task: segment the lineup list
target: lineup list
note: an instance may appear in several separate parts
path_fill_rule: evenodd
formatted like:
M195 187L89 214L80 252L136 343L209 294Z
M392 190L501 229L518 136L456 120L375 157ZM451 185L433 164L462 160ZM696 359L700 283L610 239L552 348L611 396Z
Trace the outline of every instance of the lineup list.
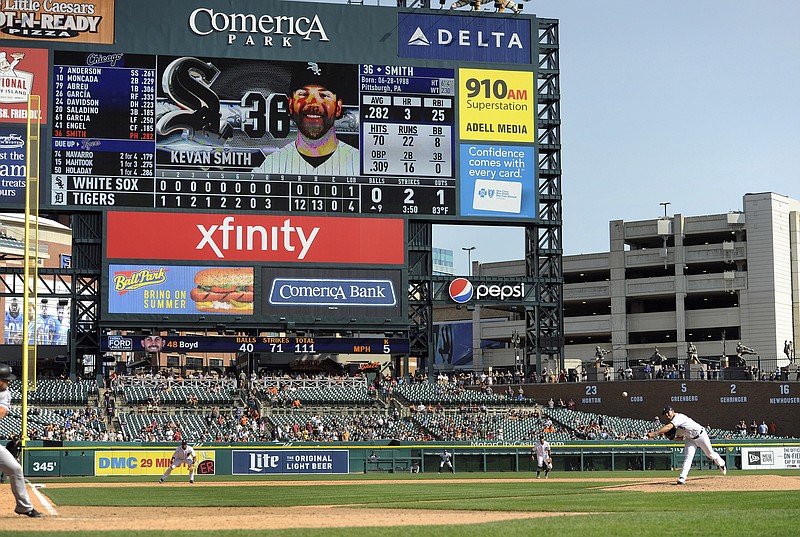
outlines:
M155 142L155 98L156 84L155 57L136 55L112 55L101 65L92 65L92 55L81 53L56 53L53 70L52 204L56 205L147 206L152 204Z

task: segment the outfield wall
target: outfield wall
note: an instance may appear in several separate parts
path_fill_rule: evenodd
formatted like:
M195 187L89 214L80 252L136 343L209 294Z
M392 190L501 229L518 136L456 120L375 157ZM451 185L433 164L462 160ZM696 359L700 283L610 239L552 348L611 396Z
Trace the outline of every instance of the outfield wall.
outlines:
M571 398L575 401L577 410L638 419L652 420L654 416L659 417L664 406L670 405L704 425L719 429L734 430L738 422L743 419L749 425L753 420L777 423L777 435L800 437L800 420L794 419L800 409L800 385L792 374L791 380L769 382L738 380L689 380L671 379L599 382L529 384L523 385L524 395L545 406L551 397L557 402L560 397L566 402ZM506 385L494 386L496 394L505 389ZM515 394L518 385L514 385Z
M415 443L384 442L365 444L296 444L291 445L225 444L196 445L198 478L207 475L240 475L245 476L337 474L383 472L408 472L415 461L423 473L439 470L441 452L445 447L452 452L456 472L536 471L530 457L531 445ZM175 444L147 444L133 443L101 445L78 442L44 446L42 441L33 441L25 448L24 467L26 477L99 476L150 476L157 479L169 465ZM552 443L554 471L653 470L667 470L679 466L683 459L683 444L660 441L576 441L567 443ZM760 441L723 439L714 442L715 449L725 458L730 468L800 468L800 440L765 439ZM714 465L699 450L694 462L697 468L708 468ZM189 472L185 466L172 472L178 479Z

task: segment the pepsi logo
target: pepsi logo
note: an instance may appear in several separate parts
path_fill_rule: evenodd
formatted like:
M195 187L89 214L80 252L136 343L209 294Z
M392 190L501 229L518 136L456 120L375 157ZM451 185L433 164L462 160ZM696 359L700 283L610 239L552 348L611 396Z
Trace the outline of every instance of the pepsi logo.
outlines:
M466 303L473 297L474 289L472 283L468 280L464 278L457 278L450 283L449 288L449 294L453 301L460 304Z

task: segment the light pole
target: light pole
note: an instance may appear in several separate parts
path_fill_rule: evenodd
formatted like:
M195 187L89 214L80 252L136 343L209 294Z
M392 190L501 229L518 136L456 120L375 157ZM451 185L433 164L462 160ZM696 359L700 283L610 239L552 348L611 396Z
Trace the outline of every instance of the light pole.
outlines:
M468 255L468 276L472 276L471 254L472 251L476 249L475 245L468 247L462 247L462 250L467 251Z

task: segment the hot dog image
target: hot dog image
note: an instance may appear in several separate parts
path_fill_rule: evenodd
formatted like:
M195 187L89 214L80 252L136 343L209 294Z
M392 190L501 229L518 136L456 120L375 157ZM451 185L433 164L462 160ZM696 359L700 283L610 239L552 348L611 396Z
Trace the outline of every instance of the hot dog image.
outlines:
M195 301L197 310L206 312L240 314L253 314L254 289L253 291L254 277L252 268L210 268L198 271L194 277L194 282L198 285L190 293L190 297Z

